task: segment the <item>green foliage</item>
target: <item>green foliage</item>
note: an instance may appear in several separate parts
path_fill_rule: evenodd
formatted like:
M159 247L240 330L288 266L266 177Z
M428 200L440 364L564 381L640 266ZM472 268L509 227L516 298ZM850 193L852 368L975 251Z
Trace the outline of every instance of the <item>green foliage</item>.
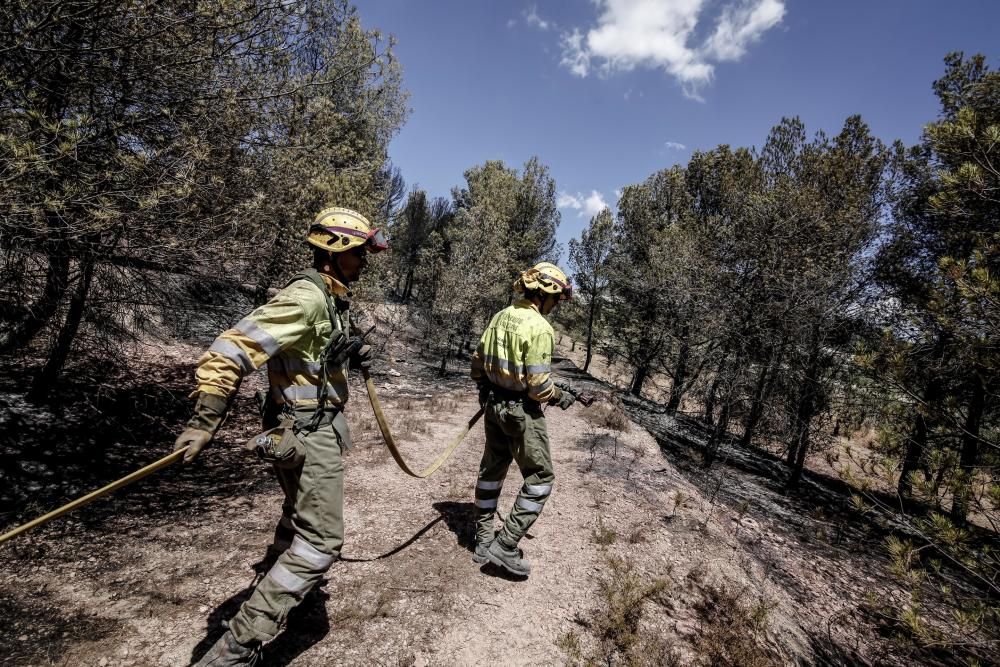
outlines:
M512 294L512 286L519 272L544 259L559 261L555 235L560 219L555 203L555 182L537 158L531 158L519 172L500 161L488 161L465 172L466 186L453 189L451 203L440 200L429 204L424 191L414 190L392 225L393 237L400 242L394 266L397 295L412 304L425 344L441 356L443 371L449 357L464 350L492 314L509 304Z
M964 522L978 494L976 489L985 484L985 497L996 484L975 473L982 457L995 461L996 447L982 447L991 440L987 433L995 417L995 404L987 398L996 391L998 359L995 341L998 327L997 236L1000 231L1000 174L994 166L1000 156L1000 147L993 138L1000 133L1000 74L989 71L981 55L966 60L960 53L946 57L946 74L934 85L942 106L942 117L926 126L922 144L909 150L897 145L894 163L892 236L879 256L879 280L900 305L897 319L862 363L898 397L885 409L883 445L904 459L898 489L905 496L931 496L935 505L950 496L952 520ZM923 483L915 473L923 471Z
M159 3L35 0L6 3L0 11L0 156L0 277L5 285L0 346L8 354L52 339L48 366L36 384L50 384L80 332L91 349L112 347L168 320L175 324L193 306L189 292L216 285L258 292L282 280L307 261L301 239L315 213L326 204L349 205L379 221L393 178L386 166L386 144L403 120L405 108L397 61L376 32L364 30L353 7L339 0L313 0L291 4L260 0Z
M569 243L569 263L574 273L572 277L576 285L576 291L586 310L585 331L587 354L583 369L585 373L589 368L593 353L594 328L599 322L602 304L609 286L609 261L613 249L614 237L613 217L609 209L605 209L591 219L589 226L581 234L580 240L571 239Z

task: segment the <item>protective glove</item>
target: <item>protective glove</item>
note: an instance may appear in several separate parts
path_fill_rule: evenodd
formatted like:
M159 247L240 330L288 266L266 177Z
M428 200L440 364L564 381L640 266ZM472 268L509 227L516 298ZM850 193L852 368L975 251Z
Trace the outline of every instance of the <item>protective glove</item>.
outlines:
M174 451L185 447L189 447L183 458L185 463L190 463L209 442L224 420L228 407L228 399L214 394L200 392L194 408L193 415L187 424L187 428L182 432L175 442Z
M563 390L560 397L555 401L554 405L556 405L563 410L565 410L569 407L576 401L576 397L568 391Z
M212 433L196 428L189 427L184 430L175 441L174 451L188 447L183 457L183 463L191 463L198 455L201 451L210 441L213 436Z
M228 409L228 402L227 398L214 394L199 391L192 418L187 423L188 427L202 430L214 434L222 424Z
M374 353L372 347L367 344L363 344L355 353L351 355L349 362L349 368L357 370L358 369L369 369L374 359Z

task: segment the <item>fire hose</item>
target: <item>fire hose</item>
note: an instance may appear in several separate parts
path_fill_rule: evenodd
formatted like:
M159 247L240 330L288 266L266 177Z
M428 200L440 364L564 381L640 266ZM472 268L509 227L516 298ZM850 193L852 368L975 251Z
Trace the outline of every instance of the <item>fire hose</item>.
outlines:
M370 402L383 438L392 456L402 471L415 478L426 478L432 474L449 458L483 414L482 407L470 418L465 426L452 441L431 464L420 472L416 472L410 468L403 458L390 431L389 426L381 407L373 382L370 377L368 369L361 368Z

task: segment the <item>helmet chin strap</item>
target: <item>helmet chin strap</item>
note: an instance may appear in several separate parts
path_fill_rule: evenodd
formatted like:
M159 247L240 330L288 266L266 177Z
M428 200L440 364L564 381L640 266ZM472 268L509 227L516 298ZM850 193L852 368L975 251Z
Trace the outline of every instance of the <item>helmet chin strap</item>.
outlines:
M344 277L338 263L334 260L332 265L333 269L334 277L344 285L346 286L348 284L348 280Z
M347 286L347 281L342 272L336 259L336 253L327 250L327 260L322 264L324 266L316 267L321 273L325 273L335 278L343 284Z

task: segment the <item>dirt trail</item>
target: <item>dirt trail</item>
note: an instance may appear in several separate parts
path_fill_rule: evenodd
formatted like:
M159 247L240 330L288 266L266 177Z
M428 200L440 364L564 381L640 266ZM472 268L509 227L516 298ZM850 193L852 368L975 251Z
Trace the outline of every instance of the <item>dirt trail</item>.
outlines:
M721 585L771 603L768 642L775 659L784 662L808 650L786 592L759 575L759 565L738 540L739 522L716 509L663 457L654 438L637 426L624 433L594 424L580 406L547 412L557 478L555 492L523 545L534 571L526 582L471 562L473 508L471 498L484 435L479 425L444 468L425 482L400 473L379 439L361 387L356 385L348 410L356 445L347 459L346 509L347 537L342 560L291 617L288 631L267 647L268 665L395 665L562 664L567 658L560 644L572 632L588 651L602 650L587 621L602 613L601 581L609 581L609 556L621 558L640 581L663 580L666 590L641 621L682 663L691 661L706 626L696 607L707 591ZM266 467L245 458L237 446L255 430L247 398L255 381L244 386L238 416L196 466L174 468L128 491L0 548L4 563L0 576L0 663L9 665L183 665L204 651L247 594L278 514L280 494ZM429 460L476 408L460 375L442 384L398 364L375 378L406 456L418 466ZM512 469L500 501L508 509L521 482Z

